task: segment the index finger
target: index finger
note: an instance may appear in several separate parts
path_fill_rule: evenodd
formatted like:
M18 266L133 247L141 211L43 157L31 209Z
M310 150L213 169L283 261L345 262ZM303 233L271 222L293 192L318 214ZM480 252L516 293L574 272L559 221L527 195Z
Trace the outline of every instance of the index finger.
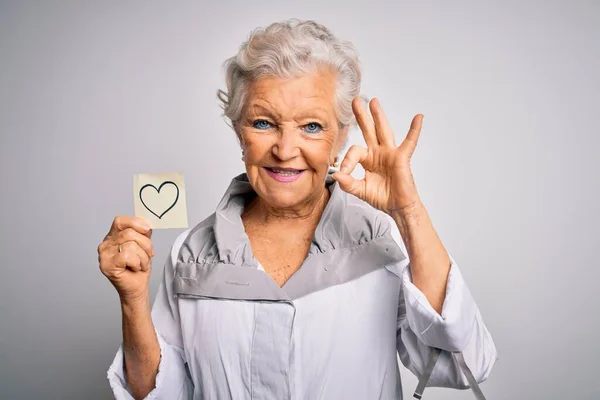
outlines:
M340 172L346 174L351 174L358 163L363 163L368 158L369 154L368 148L360 147L362 146L353 145L347 152L341 165Z
M138 232L147 236L151 235L152 229L149 223L144 219L139 217L133 216L117 216L113 221L110 231L113 234L122 231L126 229L131 228Z

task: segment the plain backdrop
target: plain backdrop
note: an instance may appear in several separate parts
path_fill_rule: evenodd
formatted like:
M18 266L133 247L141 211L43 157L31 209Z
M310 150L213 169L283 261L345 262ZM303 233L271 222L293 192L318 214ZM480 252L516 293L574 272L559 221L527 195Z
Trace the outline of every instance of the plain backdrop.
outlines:
M600 399L598 368L600 328L599 291L600 162L598 118L600 111L600 1L423 2L419 1L178 1L39 1L0 1L0 222L0 399L107 399L111 396L105 373L122 339L118 295L98 270L96 249L115 215L133 213L132 174L180 171L185 175L190 225L198 223L212 212L232 177L243 171L239 146L222 117L215 91L224 87L222 61L234 54L252 29L286 18L315 19L357 46L364 72L363 94L379 97L400 143L415 113L424 113L424 126L412 164L419 192L447 249L454 255L476 299L501 356L489 380L481 386L489 399ZM157 254L150 288L154 299L169 248L181 229L154 231ZM472 399L472 392L427 388L425 399ZM409 399L417 380L402 366L405 396ZM350 142L362 144L362 136L355 130Z

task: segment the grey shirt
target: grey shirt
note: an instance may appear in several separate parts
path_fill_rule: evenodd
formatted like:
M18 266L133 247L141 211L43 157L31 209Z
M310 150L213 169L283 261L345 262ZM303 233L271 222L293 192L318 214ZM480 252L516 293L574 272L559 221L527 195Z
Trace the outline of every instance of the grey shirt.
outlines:
M418 377L422 375L433 349L442 349L429 380L429 385L462 388L470 387L452 352L460 352L478 383L487 378L497 358L496 348L452 255L450 270L442 313L438 314L411 280L408 253L397 229L390 217L342 190L328 177L331 196L318 225L307 258L295 274L281 288L262 270L253 255L241 218L247 196L253 192L246 175L235 177L213 215L177 237L165 266L163 279L152 309L152 316L160 346L161 358L155 387L146 399L403 399L397 358ZM126 380L121 346L108 372L108 378L116 399L132 399Z

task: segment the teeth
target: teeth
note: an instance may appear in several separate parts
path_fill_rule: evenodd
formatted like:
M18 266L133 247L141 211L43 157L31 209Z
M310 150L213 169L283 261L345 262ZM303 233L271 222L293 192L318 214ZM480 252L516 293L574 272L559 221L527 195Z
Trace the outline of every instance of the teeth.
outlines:
M297 174L301 171L291 171L281 170L273 168L272 171L278 174L285 176L292 176Z

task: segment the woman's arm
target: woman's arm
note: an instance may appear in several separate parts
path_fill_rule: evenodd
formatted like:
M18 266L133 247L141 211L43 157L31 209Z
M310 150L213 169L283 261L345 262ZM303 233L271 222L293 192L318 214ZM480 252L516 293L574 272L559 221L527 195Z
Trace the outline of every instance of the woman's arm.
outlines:
M473 371L476 380L485 380L497 357L495 346L482 320L478 309L456 265L444 248L420 199L410 166L411 160L421 133L423 115L419 114L414 117L405 138L399 146L395 145L394 133L378 101L374 99L369 104L373 120L362 106L358 97L352 102L353 110L368 147L352 146L343 160L340 171L333 175L343 190L356 196L392 217L402 237L397 239L406 252L407 258L393 268L402 280L403 290L399 300L397 337L398 351L403 363L418 376L423 375L426 361L433 348L443 349L430 381L434 385L463 387L467 385L458 365L451 358L451 353L462 352ZM359 162L365 170L365 178L359 181L350 175Z
M122 315L123 349L127 381L135 399L143 399L151 392L154 387L160 359L160 348L151 317L148 295L138 301L121 302Z
M151 311L148 302L122 304L123 316L123 341L108 371L107 377L116 400L148 399L159 400L178 400L191 399L193 395L193 382L186 369L186 360L183 344L177 299L173 292L174 267L180 247L190 230L183 232L176 240L164 267L163 278Z
M446 292L446 286L451 264L449 256L435 230L427 211L422 202L418 201L402 210L393 212L392 217L397 226L410 258L410 271L412 275L412 282L425 296L435 311L441 314Z
M498 357L495 345L457 264L449 253L450 266L446 281L441 310L436 312L424 293L414 284L412 262L410 256L390 269L402 279L402 291L399 296L397 330L397 349L402 363L421 380L432 351L436 348L442 350L428 382L427 386L439 386L465 389L471 386L452 353L461 352L476 382L480 383L487 379ZM408 254L407 245L403 240L397 226L390 220L391 235L404 253Z

